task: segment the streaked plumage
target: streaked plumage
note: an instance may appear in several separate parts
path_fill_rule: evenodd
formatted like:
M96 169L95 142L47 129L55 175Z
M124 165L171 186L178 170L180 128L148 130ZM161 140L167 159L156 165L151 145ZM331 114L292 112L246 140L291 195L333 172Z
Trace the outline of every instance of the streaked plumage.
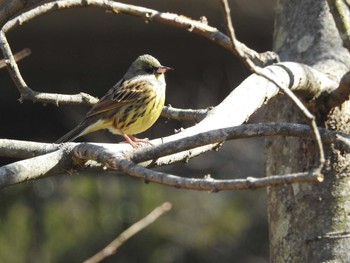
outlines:
M142 55L134 61L122 79L109 90L91 109L86 115L77 127L72 130L57 141L57 143L72 141L79 137L98 130L107 129L113 133L121 135L134 147L138 147L135 142L143 141L147 140L138 139L131 135L140 133L150 128L159 117L164 105L165 97L165 82L164 73L171 68L162 66L157 59L149 55Z

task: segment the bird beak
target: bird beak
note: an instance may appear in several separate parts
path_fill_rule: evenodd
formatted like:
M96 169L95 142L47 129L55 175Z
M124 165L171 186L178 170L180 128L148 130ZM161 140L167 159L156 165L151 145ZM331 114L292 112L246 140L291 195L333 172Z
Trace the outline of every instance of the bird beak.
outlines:
M161 66L157 69L156 73L161 74L165 73L170 70L174 70L175 69L165 66Z

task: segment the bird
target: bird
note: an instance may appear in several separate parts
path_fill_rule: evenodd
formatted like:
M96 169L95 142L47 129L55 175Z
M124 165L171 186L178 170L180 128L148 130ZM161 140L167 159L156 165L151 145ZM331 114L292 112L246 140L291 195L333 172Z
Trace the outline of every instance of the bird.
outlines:
M138 57L131 65L123 77L90 109L75 128L56 141L56 143L70 142L81 136L94 132L98 130L107 129L114 134L122 135L127 142L134 148L140 147L137 143L142 142L152 144L146 139L139 139L133 135L143 132L151 127L159 117L164 106L166 85L164 74L173 68L162 66L158 60L150 55L146 54Z

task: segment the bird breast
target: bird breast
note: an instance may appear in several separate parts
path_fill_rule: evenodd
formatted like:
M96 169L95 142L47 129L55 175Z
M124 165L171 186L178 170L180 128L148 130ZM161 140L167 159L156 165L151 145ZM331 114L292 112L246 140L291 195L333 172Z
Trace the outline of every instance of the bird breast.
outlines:
M109 128L112 133L119 134L135 135L144 131L151 127L159 117L164 106L165 98L165 85L164 76L161 78L156 79L157 83L152 83L151 85L147 85L147 87L143 93L133 104L124 106L120 109L120 113L114 121L114 125Z

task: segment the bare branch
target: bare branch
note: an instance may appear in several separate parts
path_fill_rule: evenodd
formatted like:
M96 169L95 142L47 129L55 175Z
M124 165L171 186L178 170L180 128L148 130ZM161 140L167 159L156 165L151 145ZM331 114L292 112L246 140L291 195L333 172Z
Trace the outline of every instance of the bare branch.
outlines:
M27 84L26 84L21 75L17 64L11 50L6 37L3 31L1 29L0 34L0 46L3 52L3 53L7 67L11 77L19 90L20 94L24 94L27 92L28 88Z
M230 9L229 5L227 0L221 0L222 8L224 13L224 17L227 30L232 46L232 52L241 59L244 64L253 72L254 72L254 70L255 64L239 46L238 41L235 34L234 28L232 24Z
M0 46L4 55L8 70L21 95L21 100L27 100L40 101L44 103L52 103L57 105L60 103L72 103L74 104L82 102L89 104L90 102L83 99L77 94L71 100L65 95L36 92L29 88L21 75L5 35L8 31L31 20L36 17L56 10L77 7L88 7L92 6L106 9L112 11L117 14L127 14L140 17L148 22L153 21L181 28L200 35L230 50L232 49L230 42L228 37L217 29L206 24L206 22L193 20L189 18L170 13L164 13L151 9L105 0L92 0L88 1L74 0L61 0L43 4L16 17L5 24L0 33ZM260 54L250 49L243 44L237 41L236 43L245 54L258 65L267 65L276 62L276 57L272 51L267 54Z
M18 0L1 0L0 3L0 27L5 24L8 20L9 19L18 13L23 12L23 10L28 9L35 5L39 4L41 2L45 2L45 0L32 0L28 1Z
M350 14L349 5L346 1L342 0L327 0L329 7L337 28L340 36L343 42L343 46L350 52Z
M199 109L195 110L189 109L181 109L175 108L170 105L168 106L164 106L163 110L161 115L166 118L180 120L188 120L198 122L202 121L207 115L208 113L213 107L210 107L206 109Z
M222 46L227 49L232 49L230 39L216 28L209 26L207 21L205 19L195 20L184 16L166 12L160 12L156 10L145 8L140 6L130 5L113 1L105 0L91 0L87 1L75 0L62 0L53 2L43 4L24 13L7 23L2 29L5 33L16 26L27 22L36 17L56 10L77 7L86 7L93 6L106 9L112 11L117 14L127 14L143 18L146 22L156 22L184 29L184 30L198 34ZM263 53L261 55L255 51L250 49L241 42L237 41L237 45L239 45L240 50L242 50L257 64L263 66L269 65L277 61L277 55L270 51L267 55Z
M67 172L74 173L83 169L90 169L84 164L89 160L93 160L101 164L98 170L112 170L119 169L132 175L149 181L187 189L191 187L191 181L195 182L192 189L201 190L214 189L218 190L249 189L253 187L263 187L267 184L280 184L298 182L310 180L320 180L321 177L314 172L299 173L291 175L284 181L281 177L271 181L264 179L243 179L222 181L218 180L211 180L208 184L208 178L200 179L189 179L163 173L158 173L147 169L141 166L158 166L175 162L179 159L168 157L178 153L182 153L199 146L207 144L240 138L246 138L266 136L292 136L307 139L312 139L312 132L307 125L284 123L262 123L260 124L250 124L210 131L152 147L143 148L134 151L129 145L123 144L68 143L54 152L1 167L0 172L0 188L10 185L40 178L46 176L58 175ZM321 136L325 143L332 143L344 151L350 152L350 135L326 129L320 129ZM43 144L43 153L47 152L47 144ZM22 145L30 147L31 143L27 143ZM33 144L36 150L39 143ZM189 159L192 155L183 156ZM91 170L97 170L94 165ZM306 179L308 174L312 178ZM255 181L252 187L251 181ZM134 164L139 162L141 165Z
M161 216L165 213L171 210L173 204L166 202L160 206L156 208L144 218L135 223L130 227L122 233L115 239L103 249L90 258L84 261L84 263L94 263L99 262L109 256L113 255L120 246L133 236L154 222Z
M31 50L28 48L26 48L14 54L14 60L17 62L27 57L31 54ZM1 59L0 62L0 69L6 67L7 63L6 65L6 61L5 59Z
M161 184L167 186L183 189L199 190L204 191L216 192L224 190L247 190L260 188L270 186L278 186L287 184L307 182L323 182L323 177L318 171L314 172L299 173L284 175L275 175L262 178L247 177L246 179L239 179L217 180L214 179L209 176L205 176L203 179L193 178L186 178L160 172L150 170L127 160L123 159L118 161L117 165L118 169L128 174L145 180L145 182L152 182Z
M57 105L67 104L78 105L91 105L95 104L98 100L98 99L86 93L82 92L78 94L70 95L53 93L37 92L30 89L29 89L25 92L27 93L22 93L20 99L18 99L22 102L24 100L30 100L34 102L40 102L46 104L51 103Z
M163 144L159 144L154 147L143 148L133 151L125 144L107 144L95 143L81 144L75 150L77 156L82 155L86 157L87 153L81 154L77 152L94 151L103 153L107 149L115 153L119 153L123 152L124 157L138 163L153 159L155 159L203 145L218 142L246 138L273 136L289 136L307 139L311 139L312 135L310 129L307 125L287 123L257 123L255 124L248 124L227 128L213 130L195 135L191 137L186 137L176 141L170 141L165 138L168 142ZM0 139L0 156L16 158L30 158L35 156L42 155L59 150L60 146L56 144L43 143L4 139ZM327 144L334 144L337 148L350 153L350 135L341 132L320 128L320 133L323 141ZM96 153L89 156L91 159L100 160L107 159L110 157L99 157ZM96 145L97 148L90 149L80 148L85 146L92 147ZM156 166L165 165L157 162L151 165ZM152 141L155 145L160 139ZM79 143L70 143L75 147Z
M97 102L97 99L85 93L81 93L76 95L67 95L47 93L38 92L34 91L28 87L21 74L6 37L4 31L0 30L0 46L3 52L5 59L6 64L11 77L16 85L18 89L21 96L20 101L26 100L39 101L43 103L64 104L83 104L93 104Z
M48 143L29 142L25 141L15 140L4 139L0 139L0 156L6 157L17 158L29 158L49 153L55 151L59 149L59 145Z
M287 123L258 123L256 124L248 124L227 128L213 130L177 140L158 145L155 147L137 150L123 154L124 156L136 163L140 163L149 160L153 160L179 152L189 150L206 144L210 144L237 139L258 137L279 136L297 137L312 140L312 133L309 127L306 125ZM347 134L335 131L331 131L327 129L319 128L324 143L330 144L332 143L336 145L336 147L350 153L350 136ZM158 159L157 162L151 164L158 164Z
M306 173L300 173L285 175L279 175L263 178L231 179L233 180L217 180L207 177L203 179L192 178L191 179L154 171L145 168L121 157L113 153L106 152L101 149L99 156L103 154L109 157L105 161L109 168L113 169L117 169L135 177L142 178L147 182L153 182L168 186L185 189L201 190L217 192L223 190L237 190L252 189L269 186L274 186L300 182L322 181L323 177L317 173L312 172ZM20 161L0 168L0 187L4 187L10 185L30 180L41 178L45 176L61 174L65 171L65 165L70 172L74 172L71 168L75 164L71 161L67 162L67 157L76 149L68 147L46 155ZM84 151L89 156L78 156L84 159L92 155L96 155L96 144L93 152Z
M61 149L57 151L43 155L27 159L3 166L0 169L0 188L11 185L37 179L48 176L60 174L67 172L68 169L72 169L73 165L69 154L72 150L68 147L73 147L69 145L64 149Z

